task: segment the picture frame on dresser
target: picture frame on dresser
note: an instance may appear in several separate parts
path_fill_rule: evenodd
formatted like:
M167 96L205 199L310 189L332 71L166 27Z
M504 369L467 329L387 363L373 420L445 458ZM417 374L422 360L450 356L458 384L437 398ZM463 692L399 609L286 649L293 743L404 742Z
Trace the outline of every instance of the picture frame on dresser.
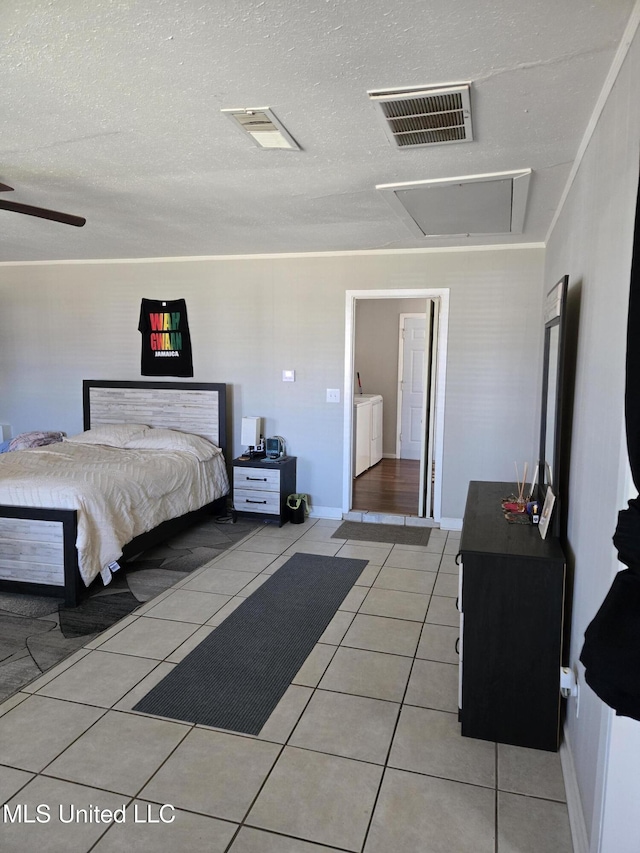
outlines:
M545 539L550 526L555 502L556 498L550 486L547 490L538 527L539 532L542 539Z

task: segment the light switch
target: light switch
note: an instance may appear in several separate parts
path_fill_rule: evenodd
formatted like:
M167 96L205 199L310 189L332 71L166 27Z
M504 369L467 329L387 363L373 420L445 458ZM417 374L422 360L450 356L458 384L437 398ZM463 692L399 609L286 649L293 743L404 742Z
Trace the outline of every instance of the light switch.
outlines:
M295 382L295 370L282 370L282 382Z
M327 389L326 396L326 401L332 403L340 403L340 389Z

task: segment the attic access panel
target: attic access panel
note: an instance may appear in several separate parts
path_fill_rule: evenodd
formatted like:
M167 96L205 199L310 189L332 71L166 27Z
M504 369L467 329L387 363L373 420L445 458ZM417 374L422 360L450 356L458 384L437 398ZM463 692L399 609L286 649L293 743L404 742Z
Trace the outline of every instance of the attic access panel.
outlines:
M378 185L377 188L415 236L475 236L522 233L523 229L531 170L523 170L462 177Z

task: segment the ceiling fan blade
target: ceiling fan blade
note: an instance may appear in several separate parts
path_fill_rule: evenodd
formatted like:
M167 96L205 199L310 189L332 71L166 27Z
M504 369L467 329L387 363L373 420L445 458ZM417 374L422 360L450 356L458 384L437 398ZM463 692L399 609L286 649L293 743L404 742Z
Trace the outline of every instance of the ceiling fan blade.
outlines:
M6 210L71 225L77 227L81 227L85 225L86 219L82 217L32 206L16 202L11 202L0 200L0 210Z

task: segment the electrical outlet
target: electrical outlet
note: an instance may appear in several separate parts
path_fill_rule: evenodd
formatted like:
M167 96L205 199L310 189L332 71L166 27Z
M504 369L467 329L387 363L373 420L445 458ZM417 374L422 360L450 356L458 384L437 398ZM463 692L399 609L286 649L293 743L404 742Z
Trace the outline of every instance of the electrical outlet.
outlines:
M340 403L340 389L327 389L326 394L326 401L330 403Z
M565 698L572 698L576 701L574 705L576 718L579 716L580 696L580 688L579 677L577 667L561 667L560 682L561 695Z

